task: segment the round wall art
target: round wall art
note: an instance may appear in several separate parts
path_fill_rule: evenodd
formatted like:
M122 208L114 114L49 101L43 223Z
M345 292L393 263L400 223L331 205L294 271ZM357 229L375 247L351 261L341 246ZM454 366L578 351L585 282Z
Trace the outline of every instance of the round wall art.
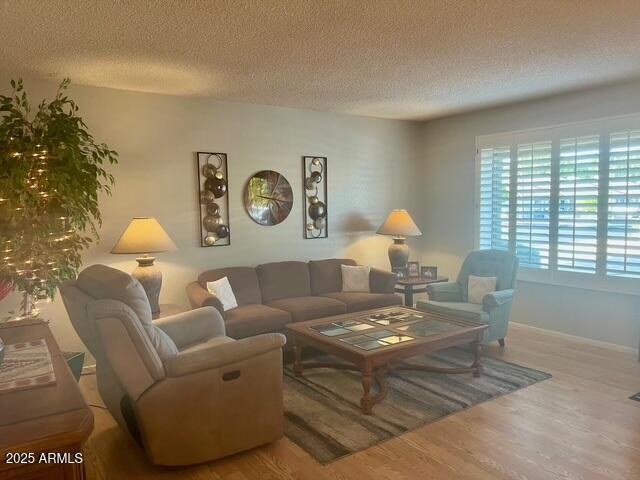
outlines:
M278 224L285 220L291 211L293 204L293 192L290 184L284 176L277 172L269 170L264 170L255 174L249 179L245 188L245 207L248 214L255 222L261 225L269 226Z

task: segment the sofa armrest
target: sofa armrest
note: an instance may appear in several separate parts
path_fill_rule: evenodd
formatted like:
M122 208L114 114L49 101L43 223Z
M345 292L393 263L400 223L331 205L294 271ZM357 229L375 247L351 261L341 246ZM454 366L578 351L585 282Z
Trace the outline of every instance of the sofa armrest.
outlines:
M394 293L396 280L396 275L391 272L375 268L370 268L370 291L373 293Z
M491 308L506 304L512 302L514 290L512 289L504 289L506 290L495 291L485 295L483 298L483 307L487 308Z
M221 315L214 307L207 306L200 308L155 320L154 324L165 332L174 342L178 348L182 348L188 345L205 340L212 337L225 335L225 325Z
M197 350L180 353L164 362L165 371L169 377L178 377L205 370L213 369L240 362L283 347L286 342L286 337L278 333L268 333L208 347Z
M201 286L199 282L195 281L187 285L186 292L192 308L198 308L208 306L215 307L224 319L224 309L221 301L213 294L212 294Z
M447 302L462 302L462 294L460 286L458 282L440 282L428 284L426 288L429 298L429 300Z

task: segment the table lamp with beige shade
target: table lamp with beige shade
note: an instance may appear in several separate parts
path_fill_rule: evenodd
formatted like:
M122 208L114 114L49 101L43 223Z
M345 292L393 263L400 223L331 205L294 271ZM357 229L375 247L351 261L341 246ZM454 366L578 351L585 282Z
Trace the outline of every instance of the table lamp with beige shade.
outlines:
M384 235L393 235L393 242L389 247L388 252L390 263L392 268L402 268L406 267L409 257L409 249L405 242L405 237L410 236L420 236L422 233L406 210L402 209L395 209L390 213L385 221L379 228L376 233Z
M152 217L134 217L116 244L110 252L116 254L144 254L136 259L138 265L131 274L142 284L147 296L153 313L159 312L159 298L162 282L162 275L160 271L154 264L155 258L148 254L177 250L177 247L156 219Z

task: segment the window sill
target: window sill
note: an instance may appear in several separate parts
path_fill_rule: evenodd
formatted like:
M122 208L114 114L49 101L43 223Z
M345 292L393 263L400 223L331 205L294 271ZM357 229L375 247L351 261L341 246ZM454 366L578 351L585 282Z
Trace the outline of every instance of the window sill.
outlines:
M640 296L640 279L623 278L615 277L603 277L587 274L571 272L554 272L525 268L521 268L517 277L517 281L522 282L544 284L552 286L556 286L622 295Z

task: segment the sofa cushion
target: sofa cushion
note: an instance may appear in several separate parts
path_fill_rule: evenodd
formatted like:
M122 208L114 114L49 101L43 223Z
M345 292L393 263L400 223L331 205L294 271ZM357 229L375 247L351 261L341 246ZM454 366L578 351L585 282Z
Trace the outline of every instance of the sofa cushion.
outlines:
M294 322L297 322L347 313L346 304L335 299L316 296L302 296L304 297L285 298L271 301L266 305L289 312Z
M417 302L417 308L424 311L442 315L450 315L455 316L472 321L485 324L489 322L489 314L483 311L482 305L463 302L446 302L428 301L426 302Z
M226 276L221 279L206 283L208 292L216 296L221 303L224 311L226 311L238 307L238 303L232 288L228 279Z
M342 291L342 280L341 265L356 266L356 261L349 259L327 259L325 260L309 261L308 266L310 275L311 289L311 295L320 295L325 293Z
M282 329L293 320L289 312L259 304L246 304L230 310L225 313L225 319L226 333L229 337L238 338L242 338L263 333L278 331Z
M468 276L468 303L482 304L485 296L486 295L495 291L496 289L496 277L486 277L471 275Z
M258 277L256 271L253 267L230 267L226 268L215 269L204 272L198 277L198 281L205 290L207 289L207 282L212 282L220 279L227 276L237 302L240 306L248 304L259 304L263 301L258 281Z
M277 262L259 265L256 269L261 292L263 303L284 298L301 297L310 295L310 279L309 270L307 264L303 262L291 261Z
M341 268L343 282L341 292L353 292L370 293L370 274L371 266L352 266L342 265Z
M323 294L322 296L340 301L346 304L348 313L384 307L388 306L401 305L402 301L401 297L392 294L355 292L335 292Z

